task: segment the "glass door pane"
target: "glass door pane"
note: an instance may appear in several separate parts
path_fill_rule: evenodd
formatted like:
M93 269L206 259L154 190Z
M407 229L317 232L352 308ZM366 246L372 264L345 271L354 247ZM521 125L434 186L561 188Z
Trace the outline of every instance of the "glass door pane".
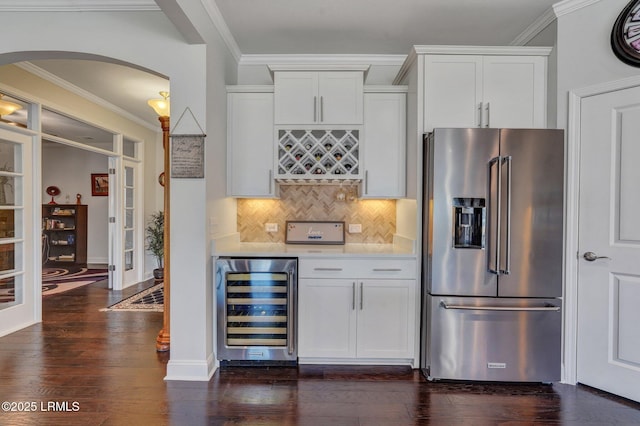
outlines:
M25 168L24 164L32 163L32 137L8 130L0 129L0 336L34 323L36 319L36 285L40 286L40 279L34 279L34 271L40 269L31 262L26 262L25 259L32 259L37 252L33 249L35 240L33 217L32 182L31 167Z
M136 218L137 214L136 204L139 197L138 190L136 183L136 170L137 164L129 162L125 160L123 181L124 193L123 201L124 214L123 227L124 243L123 247L124 251L124 270L123 285L126 286L138 281L137 272L139 268L138 261L138 256L141 244L138 237L139 229Z
M22 146L7 140L0 140L0 309L23 303L23 285L24 266L22 261L23 241L22 217L24 213L22 206Z

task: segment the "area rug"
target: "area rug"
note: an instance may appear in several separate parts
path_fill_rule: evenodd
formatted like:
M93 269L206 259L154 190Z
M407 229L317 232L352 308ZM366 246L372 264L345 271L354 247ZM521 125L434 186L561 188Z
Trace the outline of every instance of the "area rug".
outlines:
M64 292L102 280L108 279L108 270L104 269L90 269L77 267L75 268L43 268L42 275L42 282L43 286L42 291L43 296L47 296Z
M105 269L90 269L78 267L71 267L67 268L43 268L42 273L42 296L48 296L61 293L99 281L108 279L108 271ZM14 276L0 281L0 303L9 303L15 301L15 295Z
M164 298L163 287L163 282L155 285L120 301L106 308L100 309L100 311L136 311L159 312L163 312L163 302Z

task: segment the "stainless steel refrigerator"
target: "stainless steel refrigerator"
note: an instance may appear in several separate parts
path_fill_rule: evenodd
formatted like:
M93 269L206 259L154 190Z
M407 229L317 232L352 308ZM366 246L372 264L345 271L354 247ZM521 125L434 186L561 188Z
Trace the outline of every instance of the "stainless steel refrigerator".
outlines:
M562 306L564 142L562 130L536 129L479 129L436 129L425 138L424 154L423 289L421 369L429 379L535 382L552 382L560 379Z

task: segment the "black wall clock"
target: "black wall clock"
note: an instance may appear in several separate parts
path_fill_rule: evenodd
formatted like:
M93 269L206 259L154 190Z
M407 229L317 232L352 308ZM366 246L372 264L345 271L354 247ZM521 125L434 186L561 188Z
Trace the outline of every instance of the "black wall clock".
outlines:
M613 51L620 60L628 64L636 67L640 67L640 0L632 0L622 11L618 17L613 27L611 35L611 43Z

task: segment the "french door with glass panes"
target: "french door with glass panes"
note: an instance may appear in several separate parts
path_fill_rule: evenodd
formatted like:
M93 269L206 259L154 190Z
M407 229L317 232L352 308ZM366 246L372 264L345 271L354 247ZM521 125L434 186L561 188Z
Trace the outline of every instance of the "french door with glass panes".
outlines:
M33 137L8 130L0 129L0 336L19 330L38 321L40 316L40 280L34 280L35 272L41 273L40 265L32 265L27 259L34 259L37 235L34 231L33 185L32 174L33 167L32 150Z
M123 248L124 257L122 265L124 270L123 281L123 288L138 282L143 278L140 275L143 260L140 255L144 253L144 241L142 235L141 219L139 217L139 211L136 207L138 203L140 195L140 187L137 182L139 173L139 164L136 162L124 160L123 187L124 187L123 206L124 215L123 216L123 239L124 243Z

